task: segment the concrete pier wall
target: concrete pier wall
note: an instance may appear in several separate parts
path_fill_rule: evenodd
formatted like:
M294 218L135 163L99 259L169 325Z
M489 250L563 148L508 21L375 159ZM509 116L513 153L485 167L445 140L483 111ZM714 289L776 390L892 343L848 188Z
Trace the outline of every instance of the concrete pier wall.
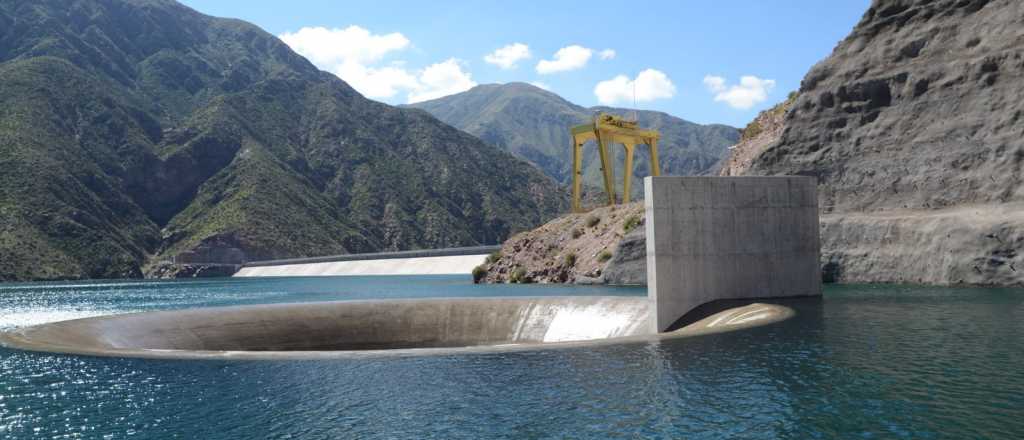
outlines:
M238 277L305 276L384 275L426 275L449 274L470 274L475 267L483 263L490 253L500 250L500 246L481 246L473 247L346 255L267 261L246 263L234 276Z
M655 306L654 331L665 331L676 325L678 320L699 305L717 300L815 296L821 294L821 277L819 267L819 226L815 177L785 176L781 177L646 177L645 183L646 237L649 298Z

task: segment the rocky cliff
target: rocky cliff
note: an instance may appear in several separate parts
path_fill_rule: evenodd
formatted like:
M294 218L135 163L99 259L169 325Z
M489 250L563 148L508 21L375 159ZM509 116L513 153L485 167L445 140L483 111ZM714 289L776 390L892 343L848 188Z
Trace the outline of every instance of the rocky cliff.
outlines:
M818 176L822 224L823 263L826 280L855 282L869 281L937 283L1014 284L1024 282L1021 260L1024 195L1021 184L1024 149L1024 2L1013 0L875 0L850 35L837 46L831 56L814 66L807 74L778 135L751 162L746 174L794 174Z

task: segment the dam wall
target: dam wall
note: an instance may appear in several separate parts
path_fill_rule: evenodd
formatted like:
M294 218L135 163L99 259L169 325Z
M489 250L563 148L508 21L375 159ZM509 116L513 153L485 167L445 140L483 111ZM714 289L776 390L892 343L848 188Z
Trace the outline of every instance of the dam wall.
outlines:
M501 246L480 246L470 247L378 253L355 254L319 257L263 261L246 263L233 276L238 277L308 276L381 275L426 275L449 274L470 274L475 267L483 263L488 255L499 250Z
M700 305L718 300L816 296L821 294L820 250L816 178L803 176L779 176L775 177L646 177L645 182L645 201L648 295L655 308L654 331L663 332L679 325L678 320Z

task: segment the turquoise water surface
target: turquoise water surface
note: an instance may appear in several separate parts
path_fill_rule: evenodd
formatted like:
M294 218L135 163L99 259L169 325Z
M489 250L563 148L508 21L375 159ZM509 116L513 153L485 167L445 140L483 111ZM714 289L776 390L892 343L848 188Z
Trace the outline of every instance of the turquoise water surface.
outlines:
M195 361L116 359L29 353L0 349L0 438L557 438L827 438L1024 439L1024 289L939 288L899 286L828 286L823 299L785 302L797 310L797 317L783 323L732 333L665 341L524 352L318 361ZM643 288L548 286L477 286L465 277L412 277L290 278L160 282L150 281L0 284L0 329L103 314L203 306L377 298L590 294L644 295Z

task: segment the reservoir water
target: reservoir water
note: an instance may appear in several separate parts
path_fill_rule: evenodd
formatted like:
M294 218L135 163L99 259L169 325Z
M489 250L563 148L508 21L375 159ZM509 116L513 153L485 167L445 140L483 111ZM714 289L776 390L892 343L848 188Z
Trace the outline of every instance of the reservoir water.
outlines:
M572 438L793 438L1024 439L1024 289L950 288L879 285L875 286L826 286L824 298L784 302L798 312L795 318L765 327L677 340L521 352L309 361L197 361L118 359L32 353L0 349L0 438ZM0 329L81 317L139 311L225 305L386 298L569 295L645 295L644 288L517 285L474 285L465 277L403 277L294 278L156 282L150 281L0 284Z

